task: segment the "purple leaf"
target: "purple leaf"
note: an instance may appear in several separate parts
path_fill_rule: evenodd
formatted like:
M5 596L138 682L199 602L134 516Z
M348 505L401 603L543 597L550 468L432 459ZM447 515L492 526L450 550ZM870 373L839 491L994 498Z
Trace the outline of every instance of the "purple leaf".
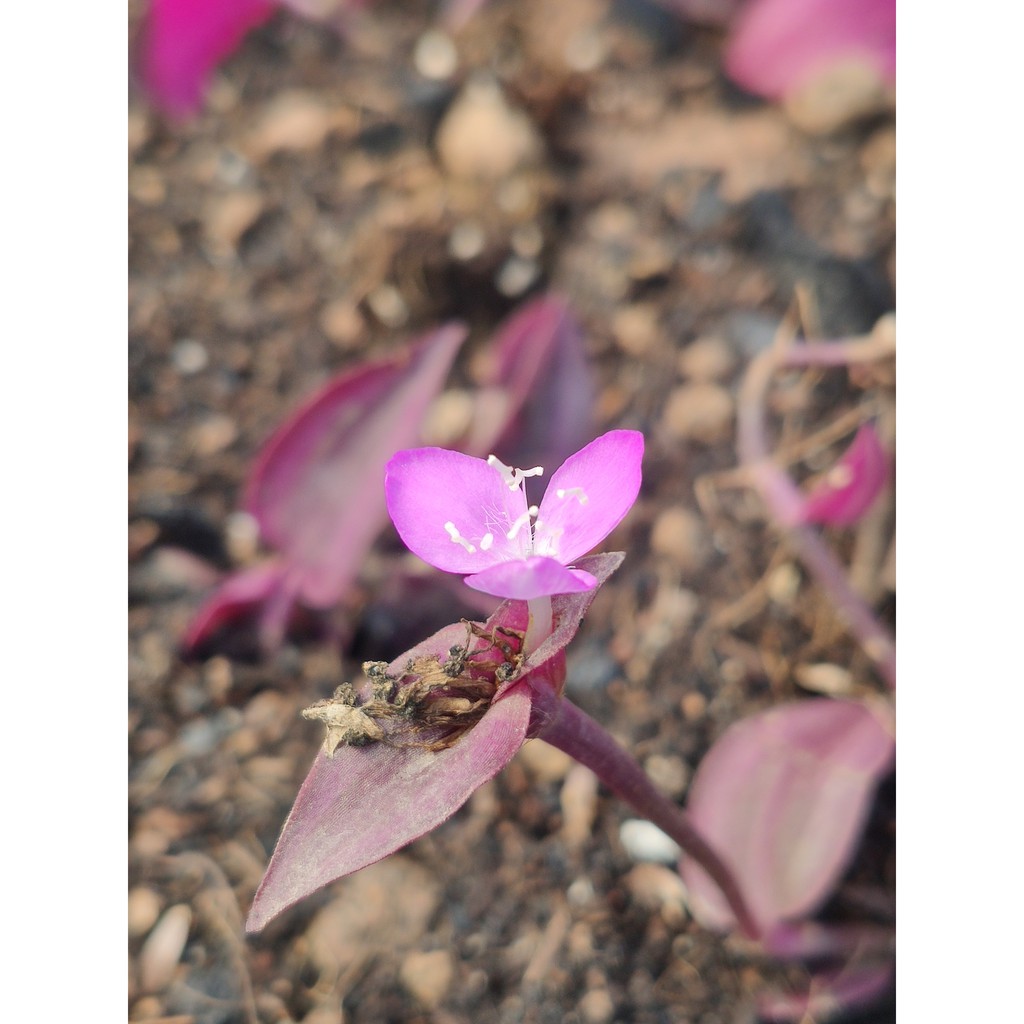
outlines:
M258 565L233 573L216 588L192 618L182 639L182 647L185 654L193 654L219 631L264 609L269 613L269 617L261 616L261 645L272 647L279 624L282 630L287 623L280 623L282 615L286 616L291 606L290 595L285 587L286 568L277 558Z
M262 450L244 493L243 507L257 519L264 540L283 554L299 600L313 607L328 608L338 600L356 576L368 549L386 521L383 481L385 464L395 451L415 442L427 407L441 387L466 333L462 325L449 324L427 335L401 354L363 365L333 380L278 429Z
M465 334L464 327L452 323L425 336L399 354L364 364L335 378L297 410L269 439L258 457L244 492L243 505L256 518L263 540L280 553L269 563L231 575L202 607L189 626L182 645L186 653L194 652L220 628L244 617L258 616L261 649L272 652L281 642L296 602L324 610L334 605L351 585L373 540L387 521L382 483L386 460L397 450L417 441L425 410L442 385Z
M301 788L249 913L246 930L257 931L285 908L332 881L379 860L444 822L484 783L506 766L525 740L531 705L528 685L520 682L493 704L480 722L451 748L435 752L415 747L393 748L380 743L364 747L342 746L329 758L321 751ZM465 635L461 627L449 627L452 638Z
M279 5L271 0L151 0L139 36L139 67L142 83L156 104L173 117L182 118L192 115L199 109L210 77L217 65L237 48L247 33L270 18Z
M884 81L895 82L895 0L750 0L735 19L726 50L725 63L728 73L743 87L762 96L775 99L783 97L802 87L841 61L856 60L866 62Z
M849 448L835 465L808 495L804 503L802 518L804 522L815 522L843 526L855 523L867 512L887 483L890 473L889 458L874 428L866 423L859 430Z
M582 332L566 301L547 295L526 304L500 325L490 346L490 364L483 375L473 431L464 450L484 457L495 452L513 464L560 463L592 436L593 385L584 352Z
M894 753L893 725L879 716L889 714L888 708L876 711L858 702L822 699L783 705L736 723L721 736L699 766L689 796L689 813L695 827L733 870L755 917L767 932L776 924L811 913L827 896L852 857L877 783L890 771ZM680 868L690 892L693 915L707 926L727 931L735 921L717 887L695 862L685 857Z
M527 470L511 469L492 456L486 461L435 447L398 452L388 463L385 484L388 511L404 543L424 561L444 571L468 574L467 585L495 596L526 599L593 588L597 581L585 572L564 569L604 539L623 519L639 493L644 442L639 431L617 430L606 433L575 453L554 474L539 506L528 506L523 486L527 477L543 475L541 466Z

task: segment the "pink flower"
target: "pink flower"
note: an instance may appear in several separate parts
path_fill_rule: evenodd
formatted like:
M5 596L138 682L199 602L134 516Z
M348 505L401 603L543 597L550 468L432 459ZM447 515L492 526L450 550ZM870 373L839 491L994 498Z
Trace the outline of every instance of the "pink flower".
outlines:
M510 468L492 456L487 461L433 447L398 452L387 465L385 482L388 510L402 540L420 558L442 571L465 574L468 586L494 596L524 600L590 590L598 583L590 573L570 566L604 539L619 524L636 499L640 487L643 438L639 431L617 430L602 435L565 461L553 475L540 505L529 505L524 489L525 479L543 474L542 466L524 470Z

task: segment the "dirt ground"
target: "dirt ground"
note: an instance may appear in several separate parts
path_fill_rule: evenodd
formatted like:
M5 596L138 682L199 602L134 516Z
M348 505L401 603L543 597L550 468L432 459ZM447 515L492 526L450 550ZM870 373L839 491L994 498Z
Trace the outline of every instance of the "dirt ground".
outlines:
M690 919L673 868L632 860L619 833L631 810L587 782L562 754L534 740L448 823L391 857L299 903L256 937L243 937L242 922L286 814L323 736L298 714L373 657L392 658L440 625L393 603L383 578L398 539L384 534L362 580L333 615L343 646L315 627L299 632L270 660L229 649L186 663L177 651L186 624L220 573L255 556L234 512L253 455L280 420L329 375L454 317L472 328L451 380L469 381L473 354L522 299L551 288L567 298L583 324L597 389L596 428L635 427L648 439L640 501L605 547L628 552L570 649L567 693L645 764L659 786L682 802L692 772L716 735L746 713L802 695L800 667L824 662L844 668L855 685L882 688L869 663L782 545L756 497L721 474L736 465L734 419L737 385L750 358L768 344L799 286L820 337L866 332L894 304L894 114L884 107L826 136L803 133L776 107L741 93L721 75L722 33L688 26L648 3L526 0L488 6L456 36L457 67L449 74L425 4L375 4L345 38L283 15L250 37L218 74L202 116L171 127L135 95L130 108L130 898L129 1018L210 1024L269 1022L688 1022L736 1024L755 1020L751 995L772 969ZM773 393L775 429L805 438L858 405L892 411L892 381L833 373L786 378ZM890 921L894 913L894 782L881 789L861 852L826 913ZM869 528L828 533L884 617L894 617L891 496ZM840 448L822 444L796 471L805 475L829 465ZM893 1020L889 1003L857 1019Z

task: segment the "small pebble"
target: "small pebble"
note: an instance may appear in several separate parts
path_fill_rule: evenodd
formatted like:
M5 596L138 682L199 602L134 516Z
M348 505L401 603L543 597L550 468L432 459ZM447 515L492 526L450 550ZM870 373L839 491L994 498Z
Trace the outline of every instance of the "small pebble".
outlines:
M371 311L385 327L396 328L403 326L408 321L409 311L408 306L400 291L393 285L385 282L372 291L367 297L367 303Z
M696 722L703 718L707 709L707 700L700 692L692 691L683 696L680 702L680 708L686 720L691 723Z
M320 326L329 340L342 349L354 348L362 339L365 329L365 322L357 307L350 300L342 298L331 301L324 308L320 316Z
M812 135L826 135L831 134L863 118L887 108L891 102L889 88L876 68L868 61L849 58L833 64L824 72L786 98L783 108L797 127Z
M687 764L678 756L653 755L644 761L644 769L661 792L673 798L681 797L685 791L690 777L690 770Z
M728 342L720 338L709 337L697 339L685 347L679 355L677 365L682 377L695 382L718 382L729 377L736 365L736 356Z
M451 955L446 949L426 952L413 952L406 956L401 965L399 975L402 984L411 995L427 1009L434 1009L441 1003L449 991L454 975L454 963Z
M832 696L841 696L851 692L854 681L852 672L840 666L827 663L796 666L795 677L800 686L810 691Z
M243 234L258 220L264 209L264 200L257 192L240 190L211 199L207 204L203 220L205 234L208 240L215 248L223 253L234 252Z
M567 773L559 797L563 817L562 832L563 841L570 848L580 847L591 834L597 811L598 780L595 774L583 765L574 763Z
M499 291L507 297L516 297L523 294L539 277L540 271L538 264L531 260L526 260L516 256L511 256L503 265L496 276L495 283Z
M458 67L458 57L456 48L450 37L441 31L434 29L426 32L418 39L413 52L413 63L419 73L426 78L441 81L450 78Z
M605 988L595 988L587 992L579 1002L579 1011L584 1020L589 1024L607 1024L612 1020L615 1011L613 1001Z
M539 782L546 783L560 781L565 778L569 770L575 763L569 755L547 743L528 741L523 745L517 756L534 778Z
M239 510L228 515L225 524L225 543L230 557L236 564L243 565L249 564L255 559L258 549L260 529L258 521L252 514Z
M476 78L468 83L447 113L439 126L436 142L438 154L444 167L454 176L471 179L500 180L520 168L534 163L543 151L539 133L525 114L509 105L497 83L489 78Z
M209 356L206 348L199 341L186 338L178 341L174 344L171 354L172 363L178 372L186 376L190 376L200 372L209 365Z
M486 242L486 235L480 224L474 221L464 221L454 226L449 237L448 248L450 253L453 257L462 261L467 261L475 258L483 252Z
M669 559L681 569L692 572L700 569L706 565L711 554L711 544L707 529L700 517L690 510L679 507L670 507L658 515L652 530L650 543L652 551Z
M138 960L140 986L145 992L157 992L165 988L173 978L187 942L192 916L190 908L184 904L177 904L166 911L150 933L140 952Z
M144 887L135 887L128 892L128 930L130 938L137 938L149 932L158 919L162 905L160 897L154 890Z
M611 329L619 348L629 356L640 357L657 347L662 337L658 322L658 307L652 303L638 303L619 310L613 315Z
M646 863L635 866L626 876L625 883L630 893L639 905L648 911L659 911L667 922L677 925L685 921L686 911L687 889L678 872L660 864Z
M289 90L276 97L268 106L249 137L249 148L255 158L261 159L278 150L302 151L318 149L332 130L350 120L355 121L355 114L341 106L329 107L315 94L298 90Z
M713 444L727 439L731 432L734 410L733 397L722 386L706 383L693 383L674 389L669 396L663 416L663 422L668 432L676 438Z
M800 572L792 562L786 562L774 568L767 581L767 592L772 601L784 608L791 607L799 591L801 579Z
M206 458L223 451L230 447L238 437L238 428L234 419L224 414L214 414L206 417L188 432L195 455Z
M678 844L651 822L641 819L628 819L620 825L619 836L626 853L632 860L640 862L673 863L679 858L681 850Z

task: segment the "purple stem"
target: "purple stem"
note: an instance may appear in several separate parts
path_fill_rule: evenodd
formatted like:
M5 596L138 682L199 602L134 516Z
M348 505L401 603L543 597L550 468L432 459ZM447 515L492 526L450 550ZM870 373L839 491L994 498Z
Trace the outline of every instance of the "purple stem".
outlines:
M748 908L735 877L725 863L692 826L684 811L658 791L641 767L598 723L565 698L537 689L535 693L534 710L542 724L536 736L566 753L593 771L606 787L677 842L684 852L698 863L720 888L745 936L756 941L763 933Z
M890 354L895 344L893 331L879 329L866 340L803 345L781 350L777 347L767 350L753 360L743 381L737 415L738 451L741 464L749 473L773 517L784 530L794 551L817 582L829 595L864 651L875 663L891 689L896 687L896 660L894 639L851 585L843 568L813 528L801 523L804 497L790 478L769 456L763 421L764 397L773 374L780 367L809 366L847 366L852 363L877 359Z

